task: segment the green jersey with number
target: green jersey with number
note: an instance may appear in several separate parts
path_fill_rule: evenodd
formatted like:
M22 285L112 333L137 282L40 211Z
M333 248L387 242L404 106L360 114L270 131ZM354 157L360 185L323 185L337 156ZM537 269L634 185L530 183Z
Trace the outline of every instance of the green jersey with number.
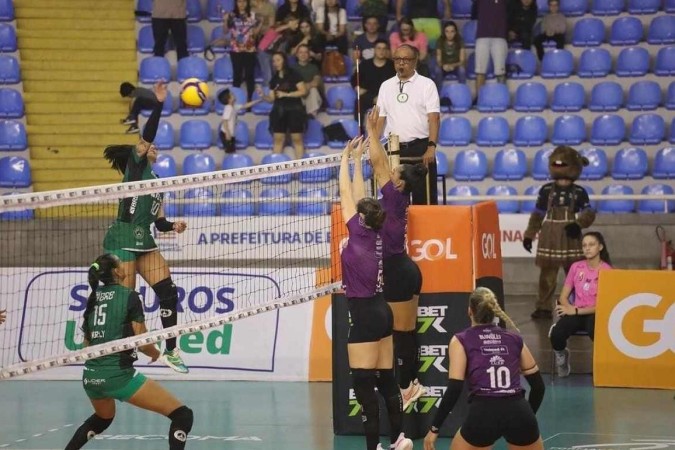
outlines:
M162 204L163 194L158 193L147 195L140 195L128 198L123 198L119 202L117 221L128 223L145 227L149 227L156 219ZM151 180L157 178L153 172L150 164L146 157L140 157L134 148L129 157L123 180L123 182L131 182L145 180Z
M98 287L94 310L89 314L87 321L90 345L97 345L135 335L131 323L136 322L140 323L144 322L143 306L139 296L135 291L123 286L116 284ZM107 368L131 368L136 358L136 350L117 353L86 361L85 366L90 369Z

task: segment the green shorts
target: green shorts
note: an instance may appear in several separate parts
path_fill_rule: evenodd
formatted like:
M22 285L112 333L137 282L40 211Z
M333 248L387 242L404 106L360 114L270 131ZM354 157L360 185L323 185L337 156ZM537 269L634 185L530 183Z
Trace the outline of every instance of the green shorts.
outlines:
M118 256L122 262L134 261L142 254L157 250L157 246L149 228L123 222L115 221L109 228L105 235L103 243L104 251Z
M95 400L111 398L126 402L140 389L147 379L144 375L133 368L127 369L84 369L82 382L84 389L89 398Z

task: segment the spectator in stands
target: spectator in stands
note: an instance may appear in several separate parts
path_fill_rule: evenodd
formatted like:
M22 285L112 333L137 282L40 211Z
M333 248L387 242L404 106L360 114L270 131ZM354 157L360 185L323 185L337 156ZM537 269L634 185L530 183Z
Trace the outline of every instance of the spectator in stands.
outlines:
M522 48L530 50L533 38L532 33L533 28L537 20L538 14L538 9L536 1L532 0L520 0L514 2L509 12L508 23L508 39L509 43L520 43Z
M294 52L295 43L299 41L302 37L299 27L301 21L291 14L283 24L277 24L276 32L280 34L281 36L268 51L270 55L275 52L289 53L289 51Z
M379 90L382 83L396 75L394 64L390 57L389 43L384 39L379 39L375 44L373 58L365 60L360 64L359 71L360 109L356 106L354 117L358 122L357 114L361 113L361 124L365 123L365 115L371 108L377 104ZM351 84L357 89L355 72L351 79Z
M426 35L422 32L416 31L415 27L411 19L404 17L398 23L398 31L392 32L389 37L391 50L395 52L401 45L406 44L411 46L417 49L419 55L417 59L418 63L417 70L422 75L427 76L430 74L426 63L426 59L428 55L428 41Z
M6 309L4 310L0 310L0 325L4 323L6 319Z
M354 55L353 53L354 58L358 58L363 60L367 60L374 57L374 48L376 44L380 39L384 38L383 34L379 32L379 19L375 16L365 16L362 20L362 24L364 32L354 39L353 43Z
M125 118L121 120L121 123L125 125L129 125L129 127L126 131L127 134L139 133L138 120L138 116L143 109L152 110L159 103L153 91L149 89L141 87L137 87L127 81L120 84L120 95L124 98L131 98L129 113Z
M284 53L276 52L271 59L274 72L270 85L270 94L265 96L261 89L258 94L267 101L273 102L273 107L269 117L270 129L274 139L273 149L274 153L283 153L286 134L290 133L297 159L302 158L304 151L303 134L306 127L306 116L305 109L302 103L302 99L306 94L305 84L299 74L289 67Z
M256 19L260 21L260 25L257 37L262 38L269 30L273 28L275 21L275 7L267 0L252 0L252 10L255 15ZM259 50L257 53L257 58L263 80L263 85L267 86L271 79L272 74L271 63L271 53Z
M365 28L365 19L372 17L378 18L378 33L386 33L388 18L388 0L358 0L360 5L361 15L364 19L364 30Z
M565 377L570 374L569 351L566 347L568 338L578 331L586 331L591 339L594 340L595 314L597 299L598 282L600 271L611 269L611 262L608 250L603 235L598 232L586 232L582 240L582 248L585 259L572 264L565 280L556 309L556 313L560 318L551 329L550 338L555 354L555 362L558 376Z
M437 78L437 85L440 91L445 75L454 74L461 83L465 83L465 68L466 54L462 38L454 21L448 21L443 28L443 34L438 40L436 47L436 60L439 71Z
M152 10L152 27L154 42L153 56L163 57L169 32L171 32L176 48L177 58L179 60L188 56L187 45L186 0L154 0Z
M292 49L291 53L295 56L298 46L303 44L308 46L310 51L310 56L311 62L315 64L319 67L320 66L325 48L325 42L322 35L317 32L311 20L307 19L300 19L299 26L300 34L297 39L292 44Z
M312 117L315 117L323 103L322 99L326 96L322 92L324 88L320 71L316 65L311 63L309 47L305 44L301 44L296 51L297 63L293 68L300 76L305 84L306 94L303 98L307 114Z
M325 8L321 8L316 11L316 24L318 31L324 35L326 46L336 47L341 54L346 55L348 51L347 26L347 17L346 10L340 6L338 0L326 0Z
M508 51L507 38L508 25L507 21L508 7L507 0L473 0L472 11L472 19L477 20L477 27L475 51L476 96L485 82L489 60L492 59L495 75L500 83L505 83L506 61Z
M311 20L311 14L308 8L303 4L301 0L285 0L285 2L277 9L275 18L275 22L278 24L287 21L288 16L292 15L301 20L306 19Z
M248 99L250 102L255 88L255 77L254 72L257 59L257 51L256 40L260 26L260 22L256 19L255 15L251 10L250 0L236 0L235 7L232 12L223 14L223 25L225 33L230 33L230 54L233 70L233 86L240 87L244 80L246 84Z
M254 100L242 105L235 103L236 99L231 93L229 89L225 89L219 93L218 98L219 102L225 106L221 118L221 124L218 131L219 137L226 153L234 153L236 149L235 133L236 129L238 115L240 110L250 108L261 101L261 99Z
M430 43L435 43L441 34L441 24L439 18L437 0L397 0L396 5L396 18L399 23L404 17L411 18L417 31L424 33ZM444 4L444 20L451 20L451 11L450 0L442 0ZM407 2L407 12L405 15L403 6Z
M567 27L565 16L559 12L559 0L549 0L548 3L550 12L542 19L541 26L542 32L535 37L533 42L540 60L542 60L544 55L543 43L546 41L554 41L556 44L556 48L563 49L565 44L565 38Z

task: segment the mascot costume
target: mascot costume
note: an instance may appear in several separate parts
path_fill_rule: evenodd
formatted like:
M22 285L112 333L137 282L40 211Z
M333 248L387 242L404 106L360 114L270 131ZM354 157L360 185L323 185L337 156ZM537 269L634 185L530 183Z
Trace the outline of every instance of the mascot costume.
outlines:
M554 181L546 184L540 189L535 208L530 217L527 229L524 234L523 247L531 253L533 240L539 232L536 256L536 264L540 269L538 296L536 308L531 317L535 319L551 318L554 305L553 297L556 289L559 268L563 268L566 275L573 262L584 259L581 245L582 229L588 227L594 222L595 212L591 207L588 195L584 188L575 184L585 166L590 162L573 148L566 146L557 146L549 157L549 174Z

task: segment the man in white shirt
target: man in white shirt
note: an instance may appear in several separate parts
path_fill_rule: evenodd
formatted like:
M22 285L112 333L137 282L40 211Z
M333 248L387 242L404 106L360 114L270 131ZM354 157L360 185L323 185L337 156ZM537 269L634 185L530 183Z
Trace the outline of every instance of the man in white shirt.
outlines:
M385 81L379 89L377 104L380 112L376 133L381 137L383 129L387 136L391 133L399 135L401 162L417 163L421 160L428 168L428 188L429 194L427 198L427 186L423 185L412 193L412 204L438 204L437 181L437 172L435 155L440 123L440 102L437 87L431 79L418 74L415 70L419 57L418 49L406 44L395 50L393 59L397 75Z

